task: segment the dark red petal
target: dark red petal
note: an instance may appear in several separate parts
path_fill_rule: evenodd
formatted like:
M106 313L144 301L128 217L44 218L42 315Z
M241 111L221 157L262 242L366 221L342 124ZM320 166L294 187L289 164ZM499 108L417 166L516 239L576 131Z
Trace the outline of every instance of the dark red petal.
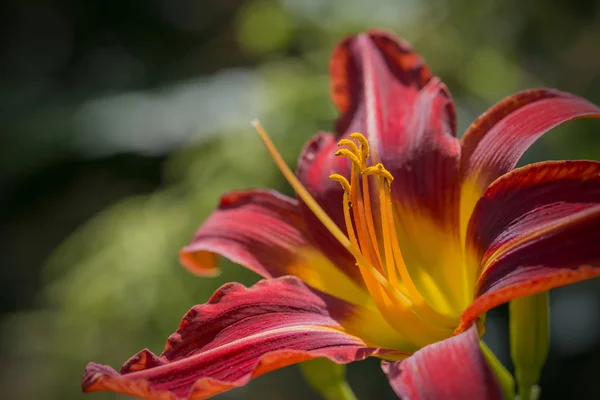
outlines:
M438 78L433 78L418 94L414 100L410 114L405 118L406 122L405 126L390 130L382 136L383 150L381 150L381 159L385 166L393 175L392 195L401 204L403 209L417 210L447 229L452 229L458 224L458 171L460 155L460 146L455 134L454 107L448 90ZM393 125L397 119L391 117L387 125ZM386 101L394 105L395 95ZM401 109L392 114L399 113Z
M535 89L512 95L491 108L479 117L467 130L461 141L462 151L461 172L465 181L472 182L480 194L494 180L514 167L525 150L547 131L565 122L580 118L600 118L600 108L580 97L571 94L549 89Z
M357 131L368 137L376 153L379 153L379 144L385 134L398 141L398 147L410 143L413 132L407 130L413 119L413 105L419 93L431 79L431 74L421 58L414 52L409 44L388 33L375 31L349 37L340 42L333 52L330 65L331 89L331 97L341 114L337 127L337 137ZM349 174L348 161L334 157L336 149L336 136L322 133L313 138L304 148L298 163L298 176L314 197L329 198L326 194L334 194L334 200L321 205L336 221L343 222L341 208L342 194L339 184L329 181L328 176L332 173ZM452 135L455 131L454 108L449 104L448 109L449 124ZM418 119L427 114L427 110L423 109ZM447 93L443 93L441 97L447 97Z
M381 31L371 31L369 32L349 37L340 42L333 52L330 63L331 97L341 115L337 123L337 132L339 136L350 130L350 125L354 125L354 130L370 136L377 134L366 129L368 118L380 118L379 124L384 124L391 115L380 115L385 112L381 94L388 94L389 84L397 82L393 90L397 96L396 101L399 108L405 107L404 114L408 114L412 102L418 91L424 87L433 76L420 56L414 52L411 45L389 33ZM403 119L406 115L397 115L397 119Z
M367 346L361 339L345 333L340 325L330 317L325 302L296 278L285 277L277 279L262 281L248 289L239 284L227 284L217 291L206 304L194 306L183 319L177 332L170 336L162 354L159 358L147 350L143 350L125 363L119 373L107 366L91 363L87 366L83 381L83 391L113 391L139 397L155 399L203 399L232 388L244 385L251 379L278 368L317 357L325 357L337 363L346 363L362 359L381 351Z
M347 134L358 131L369 139L373 152L374 161L381 161L394 177L393 193L405 204L425 209L435 218L439 217L444 220L448 217L447 204L440 201L440 196L454 198L460 152L460 146L456 137L456 120L454 107L450 94L445 86L437 77L433 77L421 59L408 44L389 34L375 31L348 38L335 49L331 63L331 74L333 86L332 98L342 113L338 126L338 135ZM323 146L323 151L331 152L329 157L333 157L332 148Z
M440 342L428 346L418 351L412 356L402 361L382 364L384 371L387 375L391 385L397 395L404 399L419 400L450 399L502 399L501 389L481 350L476 326L472 325L467 331Z
M483 255L495 241L497 246L512 239L522 232L507 229L511 223L540 207L546 207L545 213L538 212L534 213L536 219L531 222L540 226L569 214L600 203L600 163L592 161L553 161L529 165L512 171L493 182L484 193L475 208L471 217L467 234L467 245L476 259L477 264L482 265L487 261Z
M519 297L535 294L557 287L600 276L600 205L589 203L578 203L558 202L534 209L510 224L491 244L483 257L485 268L477 283L476 290L477 299L463 312L458 332L466 328L481 314L498 305Z
M322 282L326 270L335 273L336 267L349 276L349 285L363 284L359 273L352 263L339 263L335 265L318 251L308 234L296 201L274 191L260 190L234 192L224 195L218 208L203 224L196 233L190 244L181 250L180 257L182 264L191 271L201 274L211 274L217 271L217 254L224 256L235 262L245 266L264 277L275 277L285 275L297 275L310 284L312 280ZM343 286L343 282L329 282ZM322 287L316 287L321 290L327 290Z
M577 203L556 203L551 205L535 209L510 225L506 230L504 234L494 241L484 256L484 260L490 260L478 282L478 294L483 294L489 291L494 287L505 286L508 273L517 272L523 277L528 266L562 269L575 269L582 265L600 266L600 204L593 205ZM490 257L487 252L494 252L496 257Z

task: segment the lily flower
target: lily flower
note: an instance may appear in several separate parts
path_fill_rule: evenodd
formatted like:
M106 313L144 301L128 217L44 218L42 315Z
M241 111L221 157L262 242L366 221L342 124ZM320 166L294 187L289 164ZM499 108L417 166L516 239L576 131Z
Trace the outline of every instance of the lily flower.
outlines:
M334 133L319 133L302 149L296 174L289 170L260 124L255 125L271 155L297 193L297 200L269 190L252 190L229 193L180 254L182 264L194 273L211 276L218 272L218 254L257 272L265 279L250 288L234 283L224 285L204 304L195 306L187 313L159 357L146 349L130 358L119 371L91 362L82 381L85 392L108 390L151 399L203 399L235 387L277 368L315 358L325 358L341 364L378 356L396 394L411 399L463 398L486 399L503 398L500 383L480 343L486 312L496 306L600 275L600 163L591 161L563 161L543 162L514 169L523 152L548 130L567 121L583 117L600 118L600 108L578 96L550 89L530 90L505 98L474 121L460 140L456 138L455 110L449 91L407 43L384 32L372 31L344 39L335 49L331 62L332 98L340 114ZM532 329L521 325L521 334Z

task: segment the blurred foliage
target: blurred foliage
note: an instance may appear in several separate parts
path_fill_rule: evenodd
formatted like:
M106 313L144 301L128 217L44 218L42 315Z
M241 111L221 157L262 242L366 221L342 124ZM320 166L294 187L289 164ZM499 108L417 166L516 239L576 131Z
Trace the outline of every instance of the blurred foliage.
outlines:
M3 269L0 392L9 399L80 399L79 377L90 359L117 367L144 346L158 353L184 313L194 304L204 302L220 284L233 280L250 284L258 278L242 268L224 261L222 276L212 279L195 278L178 265L177 253L227 190L270 186L291 195L248 123L258 115L292 166L304 142L317 131L331 129L336 113L328 98L328 55L342 36L375 26L392 30L409 40L450 88L457 104L460 132L490 105L513 92L536 86L558 87L600 103L600 3L593 1L519 1L378 0L374 2L355 0L252 0L60 1L7 0L0 5L3 38L0 56L0 111L3 123L0 168ZM600 362L598 281L555 292L556 319L571 317L568 332L553 323L555 338L542 383L545 398L600 398L594 372ZM600 159L599 123L579 120L548 134L527 153L523 162L565 158ZM226 393L221 398L299 399L314 396L295 369L289 368L261 378L242 389ZM350 381L360 399L393 398L375 360L350 366ZM487 341L503 360L507 360L505 315L503 309L491 315ZM95 394L89 398L116 398L111 394Z

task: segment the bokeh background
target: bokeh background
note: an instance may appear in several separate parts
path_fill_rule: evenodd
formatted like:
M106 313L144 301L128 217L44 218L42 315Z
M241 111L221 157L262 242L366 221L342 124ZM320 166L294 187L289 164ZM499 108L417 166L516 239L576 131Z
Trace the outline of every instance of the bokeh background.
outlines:
M335 43L345 35L374 26L388 28L412 42L433 69L447 83L457 102L460 130L493 103L518 90L539 86L559 87L600 103L600 3L593 0L564 1L326 0L2 0L0 8L0 254L2 259L0 302L0 397L4 399L80 399L80 377L87 362L92 360L117 366L143 347L160 353L167 336L175 330L183 314L194 304L204 302L217 287L231 279L250 284L258 279L239 266L224 261L222 276L210 280L191 276L178 265L177 252L217 203L220 194L231 189L270 187L291 193L248 123L259 116L292 166L303 143L318 130L331 129L336 115L328 97L328 58ZM552 349L542 380L543 399L600 398L600 284L597 280L552 292ZM548 134L526 154L523 163L549 159L600 159L600 122L575 121ZM219 397L223 399L296 399L315 398L295 367L288 367ZM375 360L350 365L349 380L360 399L394 398ZM509 366L506 313L502 307L491 313L485 340ZM125 398L107 393L86 395L91 400Z

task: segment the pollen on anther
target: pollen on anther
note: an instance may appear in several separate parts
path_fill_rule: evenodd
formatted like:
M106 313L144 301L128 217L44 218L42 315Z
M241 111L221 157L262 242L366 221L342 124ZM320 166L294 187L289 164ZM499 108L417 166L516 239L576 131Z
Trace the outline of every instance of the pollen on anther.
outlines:
M370 154L370 147L367 138L359 132L355 132L349 136L356 140L360 143L363 157L363 161L365 161L369 158Z
M351 186L347 179L343 176L339 174L332 174L329 176L329 180L330 179L337 182L342 186L343 190L347 193L351 193Z
M392 181L393 183L394 178L392 174L380 163L377 164L377 165L366 168L362 173L364 174L362 175L374 175L379 176L385 178L388 182L390 185Z
M336 151L335 156L342 156L346 157L350 160L359 168L361 168L361 161L358 156L351 151L351 150L344 148L343 148Z
M345 139L341 139L338 143L338 147L346 146L348 150L349 150L357 156L360 160L362 156L361 152L357 146L352 140L344 138Z

